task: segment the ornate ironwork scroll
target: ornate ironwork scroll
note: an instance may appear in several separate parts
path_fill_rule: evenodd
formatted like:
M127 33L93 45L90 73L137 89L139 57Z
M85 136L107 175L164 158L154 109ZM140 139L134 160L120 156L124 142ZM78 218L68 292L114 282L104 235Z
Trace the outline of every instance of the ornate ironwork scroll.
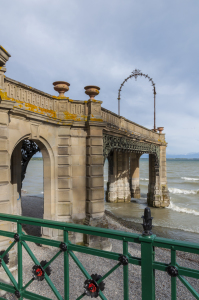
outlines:
M135 140L124 137L120 137L104 134L103 139L103 151L104 159L108 158L109 155L111 151L115 150L125 152L131 152L144 154L145 153L150 154L154 154L155 160L155 168L157 176L159 172L159 167L160 149L158 145L154 144Z
M21 169L22 167L21 174L21 181L22 183L25 177L27 167L29 162L33 155L40 151L40 150L38 146L34 141L30 140L24 140L22 144L21 153Z

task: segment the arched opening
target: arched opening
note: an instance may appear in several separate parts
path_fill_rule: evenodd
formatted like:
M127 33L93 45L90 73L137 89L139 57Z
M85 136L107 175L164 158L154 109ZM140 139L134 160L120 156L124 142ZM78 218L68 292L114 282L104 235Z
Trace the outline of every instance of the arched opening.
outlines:
M108 186L107 188L108 183L109 173L109 162L107 157L104 162L104 167L103 171L104 179L104 200L107 201L107 190Z
M22 182L21 199L22 215L28 217L43 218L44 212L44 194L43 189L44 191L43 180L43 158L40 152L32 156L27 166L26 173L23 181ZM32 226L24 225L24 230L32 235L41 236L41 228Z
M23 139L14 148L11 158L11 175L12 195L12 199L14 210L14 214L47 219L53 219L52 209L53 203L52 173L50 150L49 146L38 140L31 140ZM50 232L45 232L45 228L39 228L28 226L24 226L24 230L29 234L34 235L45 235L49 236ZM42 160L36 164L31 159L40 149ZM43 193L43 197L37 197L39 193ZM43 177L42 174L42 169L43 171Z
M139 175L140 193L140 197L141 201L143 201L147 202L148 185L149 183L149 154L144 154L140 156L139 163Z

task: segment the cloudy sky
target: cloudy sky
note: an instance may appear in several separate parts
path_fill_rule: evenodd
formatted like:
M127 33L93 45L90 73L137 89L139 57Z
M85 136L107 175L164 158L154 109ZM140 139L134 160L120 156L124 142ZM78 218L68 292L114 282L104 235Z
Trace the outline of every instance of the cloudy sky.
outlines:
M176 0L140 0L55 0L6 0L1 3L0 34L0 43L12 56L7 64L7 76L48 93L55 95L57 94L53 89L52 82L59 80L68 81L71 85L67 96L73 99L85 100L89 97L84 94L84 85L98 85L101 89L97 99L103 101L103 107L117 113L117 94L121 83L136 68L153 78L156 85L157 97L157 116L156 125L164 127L168 144L167 154L184 154L192 152L199 152L199 75L198 71L199 63L199 2L195 0L184 1ZM148 128L153 128L153 93L151 83L146 79L141 77L136 80L132 78L125 84L121 93L121 115Z

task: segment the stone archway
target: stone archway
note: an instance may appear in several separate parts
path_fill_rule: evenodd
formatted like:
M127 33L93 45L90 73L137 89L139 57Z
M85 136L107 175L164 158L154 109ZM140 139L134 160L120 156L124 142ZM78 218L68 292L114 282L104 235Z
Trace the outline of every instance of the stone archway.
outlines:
M11 188L11 197L14 209L14 214L22 215L21 191L22 185L22 181L25 177L26 169L31 158L38 150L42 153L43 161L43 187L44 195L43 204L44 202L43 217L45 219L55 219L55 214L54 191L54 167L52 151L50 147L45 140L30 140L26 138L22 138L17 144L12 152L11 159L10 170L11 168L11 182L10 180ZM52 230L48 229L42 228L41 234L44 236L51 237L53 236ZM28 146L28 154L24 152L24 140ZM40 213L40 216L34 215L34 217L41 217ZM31 149L31 145L34 147Z

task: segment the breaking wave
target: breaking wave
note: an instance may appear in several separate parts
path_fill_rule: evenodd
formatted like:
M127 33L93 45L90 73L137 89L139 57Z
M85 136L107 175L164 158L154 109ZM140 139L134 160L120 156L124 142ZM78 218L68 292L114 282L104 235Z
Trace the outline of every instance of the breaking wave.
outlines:
M140 180L146 181L150 181L149 180L148 178L140 178Z
M191 214L199 216L199 211L187 208L180 207L176 205L171 201L169 206L166 208L171 209L175 211L184 213Z
M199 181L199 178L193 178L185 177L181 177L181 179L183 179L187 181Z
M199 190L187 190L175 188L169 188L169 192L175 194L186 194L184 195L193 194L199 194Z

